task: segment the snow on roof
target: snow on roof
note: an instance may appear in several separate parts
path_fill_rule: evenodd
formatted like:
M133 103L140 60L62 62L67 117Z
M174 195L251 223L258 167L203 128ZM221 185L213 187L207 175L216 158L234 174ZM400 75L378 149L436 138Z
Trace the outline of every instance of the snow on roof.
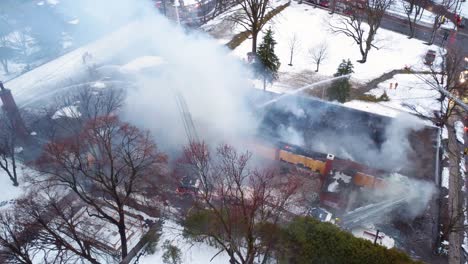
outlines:
M165 64L165 60L163 58L156 56L143 56L137 58L122 66L121 69L124 71L137 72L146 69L160 66L164 64Z
M333 182L329 184L327 188L328 192L338 192L339 183L335 180Z
M456 121L454 124L455 130L457 141L463 144L465 143L464 138L464 134L465 134L464 130L464 126L463 122L459 121Z
M343 104L344 106L355 109L363 111L377 114L390 117L395 117L403 111L398 109L387 107L381 104L363 101L357 100L353 100Z
M352 178L352 177L343 173L343 172L338 171L334 174L333 178L337 180L340 179L344 181L346 183L350 183L350 182Z
M98 64L106 61L120 52L128 46L130 41L142 41L138 37L145 38L144 34L140 35L132 34L141 27L143 22L139 21L130 23L90 44L86 45L64 55L5 83L5 87L11 89L12 93L20 107L24 104L42 97L46 97L62 88L68 84L69 76L78 76L81 74L87 74L87 67L83 62L83 55L87 53L92 54L95 63ZM127 35L138 36L130 40L126 37ZM51 92L50 87L58 88Z
M52 115L52 119L58 119L64 117L73 118L80 117L81 115L81 113L79 111L77 106L66 106L68 107L64 107L55 112L53 116Z

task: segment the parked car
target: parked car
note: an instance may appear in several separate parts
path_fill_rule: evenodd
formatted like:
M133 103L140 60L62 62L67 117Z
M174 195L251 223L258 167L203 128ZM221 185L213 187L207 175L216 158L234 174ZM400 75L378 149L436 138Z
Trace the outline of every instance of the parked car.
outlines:
M331 222L333 221L332 217L332 213L331 213L324 209L319 207L317 207L309 210L308 215L322 222Z
M425 62L423 62L427 65L432 65L435 59L436 55L436 51L434 50L428 50L425 56Z
M318 5L328 8L330 5L330 1L326 0L306 0L306 1L316 5Z

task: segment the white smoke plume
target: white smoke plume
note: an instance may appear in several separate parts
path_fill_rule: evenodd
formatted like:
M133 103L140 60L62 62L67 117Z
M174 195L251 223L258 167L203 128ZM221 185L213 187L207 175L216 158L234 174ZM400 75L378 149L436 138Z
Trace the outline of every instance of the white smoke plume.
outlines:
M106 64L111 66L100 67L101 72L110 75L121 65L119 72L128 75L130 68L139 68L135 63L139 57L151 58L159 58L162 63L149 67L144 71L135 70L131 79L135 88L127 92L126 105L123 112L124 118L139 126L150 130L154 135L157 142L166 150L176 149L188 142L179 109L176 102L176 94L180 93L185 100L194 122L199 137L212 145L222 141L231 141L235 137L253 134L256 128L256 122L246 107L245 93L250 86L249 77L250 71L239 59L229 54L230 50L202 32L190 32L158 13L152 1L116 0L86 0L84 1L67 1L63 8L69 10L78 10L83 18L81 23L89 24L93 22L100 26L99 30L115 29L123 26L132 28L119 41L123 42L125 47L115 51L114 55L108 57ZM127 64L134 60L132 67ZM93 54L98 59L101 54Z
M374 141L369 135L369 131L361 131L358 133L351 133L346 130L332 132L328 131L324 132L318 131L313 135L313 140L310 140L311 144L309 144L312 149L325 153L331 153L339 157L356 161L360 163L364 163L371 167L398 172L402 168L408 166L410 161L408 157L413 150L409 142L409 137L410 133L424 128L424 123L416 117L409 114L401 114L396 117L385 127L384 140L379 149Z

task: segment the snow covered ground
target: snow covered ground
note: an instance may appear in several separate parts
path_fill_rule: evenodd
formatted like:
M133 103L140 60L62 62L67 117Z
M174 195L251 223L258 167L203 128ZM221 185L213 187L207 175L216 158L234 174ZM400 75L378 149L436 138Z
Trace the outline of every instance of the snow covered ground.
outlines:
M277 43L275 51L281 62L280 73L280 79L268 90L283 91L285 86L289 86L291 82L286 82L293 75L298 75L309 70L314 76L315 66L311 58L309 50L313 49L322 43L326 43L328 56L320 67L319 74L326 77L332 76L343 59L350 59L354 65L354 73L352 78L360 82L364 82L377 77L386 72L396 69L402 69L406 64L414 69L423 69L422 58L428 49L438 50L437 46L427 46L421 41L414 39L408 39L407 36L383 29L379 29L377 36L379 50L372 49L369 54L368 60L364 65L357 62L361 57L358 46L349 38L343 35L331 34L329 24L337 21L340 15L331 15L325 10L294 2L287 8L266 25L265 29L271 26L274 32ZM232 52L245 60L251 47L251 39L248 39ZM298 48L294 51L293 66L288 66L290 55L289 42L295 34L300 42ZM259 44L264 34L259 33Z
M388 102L370 103L351 101L344 104L348 106L368 112L376 112L383 115L394 116L402 111L413 112L413 111L409 106L413 107L420 113L428 116L432 116L434 111L440 110L440 104L437 100L440 94L425 81L426 77L412 74L397 74L391 79L379 84L377 88L373 89L367 93L379 97L380 97L385 91L390 99ZM397 82L398 84L397 88L390 89L390 85L391 83L393 88Z
M351 231L354 236L360 238L373 242L375 241L375 238L377 234L376 230L372 227L356 227ZM394 239L381 232L380 231L376 243L390 249L394 247L395 243Z
M14 200L19 198L26 193L27 188L28 190L28 185L24 182L24 178L33 175L38 172L36 172L27 167L20 163L17 165L17 169L19 185L18 187L13 186L12 183L7 174L4 170L0 170L0 185L2 188L0 194L0 209L5 206L9 204Z
M463 16L465 19L468 18L468 1L466 1L461 4L460 12L461 16Z
M447 188L448 190L449 186L449 169L448 167L444 167L442 171L442 179L441 186Z
M203 243L191 243L182 237L182 227L179 225L171 221L166 221L162 230L162 234L159 240L155 254L142 257L139 262L141 264L163 264L162 256L164 252L162 248L163 243L167 240L173 245L177 246L181 250L182 256L182 264L222 264L229 263L228 255L223 252L218 255L213 259L212 259L220 250Z
M464 137L465 132L464 131L464 125L462 121L456 121L454 125L455 129L456 137L458 142L462 144L466 143L465 142Z

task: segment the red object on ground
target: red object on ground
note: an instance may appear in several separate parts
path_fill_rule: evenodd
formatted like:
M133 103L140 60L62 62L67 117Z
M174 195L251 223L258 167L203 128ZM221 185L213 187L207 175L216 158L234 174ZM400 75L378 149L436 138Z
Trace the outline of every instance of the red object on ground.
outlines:
M186 194L192 195L196 195L198 192L198 188L194 187L187 187L181 186L176 189L176 193L183 195L188 195Z

